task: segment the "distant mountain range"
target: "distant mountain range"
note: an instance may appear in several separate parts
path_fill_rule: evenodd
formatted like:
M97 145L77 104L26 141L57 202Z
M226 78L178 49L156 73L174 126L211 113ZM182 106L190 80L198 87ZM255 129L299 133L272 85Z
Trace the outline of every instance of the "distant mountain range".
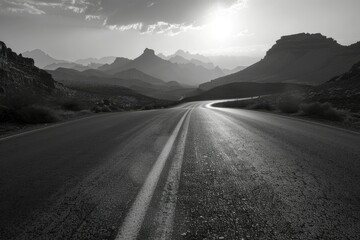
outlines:
M111 74L114 73L119 72L119 68L120 69L127 64L131 62L131 60L127 58L119 57L117 57L112 63L108 64L106 64L98 68L99 70L107 72Z
M208 58L213 64L218 66L222 68L223 69L233 69L239 66L248 66L252 65L262 59L261 58L261 57L240 56L215 55L213 56L208 56Z
M67 63L67 61L63 60L59 60L54 58L50 56L46 53L39 49L35 49L35 50L23 52L22 55L23 56L27 58L31 58L34 59L35 65L40 68L43 68L48 65L53 64Z
M94 68L82 65L72 62L63 62L59 63L55 63L47 65L44 67L42 68L45 70L55 70L59 68L65 68L72 69L80 71L84 71L89 69L93 69Z
M58 68L67 68L74 69L79 71L83 71L89 69L95 69L105 64L113 63L116 57L104 57L99 59L95 58L90 58L77 60L73 62L64 60L59 60L52 57L40 49L36 49L31 51L27 51L21 54L25 57L34 59L36 66L43 69L50 70L54 70Z
M61 111L63 103L69 100L73 101L77 101L82 104L88 109L96 112L101 111L106 111L130 109L152 108L155 106L167 106L170 102L156 99L143 95L131 89L117 85L110 85L102 84L105 78L110 77L98 70L91 69L81 72L71 69L60 68L54 71L48 71L53 73L55 77L61 76L72 83L65 86L54 79L52 75L34 65L34 60L15 53L2 42L0 44L0 121L28 121L32 122L41 121L48 121L49 114L53 113L53 108L57 111ZM18 118L19 111L30 106L31 112L22 112L22 119ZM94 78L90 76L97 75L99 76L93 84L89 84ZM128 79L129 85L138 80ZM87 84L75 84L85 80ZM75 81L71 80L76 76Z
M115 61L116 57L114 56L107 56L109 57L95 58L89 58L76 60L75 63L80 64L85 66L93 64L98 64L100 65L109 64Z
M191 63L197 66L201 66L207 69L213 69L215 68L214 64L210 62L206 63L203 62L199 60L195 59L188 60L181 56L176 55L167 60L173 63L183 64L187 64Z
M147 63L142 56L133 60L121 57L104 57L99 59L95 58L89 58L77 60L73 62L56 59L41 50L37 49L36 50L24 52L23 55L29 58L33 58L35 61L35 65L46 70L55 70L59 68L64 68L73 69L81 72L90 69L97 69L112 74L128 69L135 68L139 70L160 79L167 78L163 80L178 82L182 84L194 86L206 81L242 70L244 67L237 67L231 70L227 69L223 70L213 64L210 59L199 54L193 54L179 49L175 54L168 56L161 54L157 56L154 54L148 54L149 60L154 61L152 64Z
M299 83L314 85L320 84L326 81L332 77L340 74L346 71L356 62L360 60L360 42L349 46L343 46L339 44L334 40L326 37L320 34L308 34L303 33L282 37L267 53L265 58L240 72L216 79L200 85L200 88L206 90L222 85L234 82L276 82Z
M211 60L205 56L198 54L193 54L191 53L180 49L173 54L172 55L166 56L163 54L158 54L158 56L166 60L168 60L177 56L182 57L182 58L190 61L191 60L195 60L199 61L203 63L211 63Z
M94 69L86 70L81 72L73 69L60 68L48 71L54 78L57 81L70 88L77 89L91 89L93 90L97 87L105 88L114 87L125 87L132 90L149 97L153 97L158 99L175 100L179 100L195 89L189 88L185 88L176 82L166 82L160 79L158 79L133 68L129 69L113 74Z
M192 63L179 64L168 61L156 56L154 50L149 49L145 49L142 55L137 58L133 60L130 60L122 58L117 58L114 63L99 68L98 69L110 74L114 74L125 70L132 69L137 69L147 74L165 81L170 82L174 81L179 83L183 85L195 86L199 84L207 81L225 75L220 68L208 69L201 66L198 66Z

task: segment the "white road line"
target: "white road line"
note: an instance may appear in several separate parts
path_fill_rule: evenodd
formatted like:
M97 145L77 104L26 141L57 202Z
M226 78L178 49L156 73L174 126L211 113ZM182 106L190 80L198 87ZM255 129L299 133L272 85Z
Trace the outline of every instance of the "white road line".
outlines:
M138 234L140 230L148 208L155 190L162 171L178 134L183 123L190 110L188 110L180 120L172 133L155 163L146 179L126 217L116 238L117 240L122 239L128 240L132 239L136 239Z
M157 216L156 220L158 227L155 233L154 239L171 239L173 228L174 219L177 200L177 194L179 186L181 171L183 160L185 146L188 130L191 113L192 109L185 120L175 155L171 166L169 172L162 196L160 202L159 206L160 211Z

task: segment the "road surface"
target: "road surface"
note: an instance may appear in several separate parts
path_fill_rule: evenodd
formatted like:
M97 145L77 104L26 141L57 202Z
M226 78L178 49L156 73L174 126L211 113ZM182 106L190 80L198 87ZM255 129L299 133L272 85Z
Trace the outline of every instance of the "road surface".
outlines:
M105 114L65 123L0 140L0 239L214 239L357 239L360 235L360 134L319 124L273 114L246 110L213 108L206 102L194 102L181 105L171 109Z

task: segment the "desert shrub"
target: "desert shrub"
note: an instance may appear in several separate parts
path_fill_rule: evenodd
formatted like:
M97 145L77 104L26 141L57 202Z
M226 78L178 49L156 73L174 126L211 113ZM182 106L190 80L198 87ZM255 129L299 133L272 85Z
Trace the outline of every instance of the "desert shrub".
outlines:
M65 110L74 111L80 111L84 109L83 103L79 100L74 98L70 98L68 99L64 99L60 101L61 108Z
M107 112L112 112L112 110L107 106L97 106L93 108L92 111L96 113Z
M272 107L269 102L265 101L257 101L247 107L248 109L255 110L266 110L271 111L272 109Z
M299 110L300 102L301 104L301 99L296 97L288 96L286 97L282 97L278 102L278 107L281 112L286 113L297 113Z
M235 108L246 108L252 103L254 103L254 101L250 100L239 100L235 101L221 102L213 104L214 107L218 107Z
M304 115L306 115L320 118L335 121L343 121L347 118L348 114L346 111L340 110L333 108L331 104L327 102L326 103L314 102L311 103L302 104L301 103L300 108Z
M18 110L24 107L36 104L37 104L42 101L41 100L40 98L33 95L27 95L23 94L18 96L4 98L2 102L3 102L2 104L7 107L14 110Z
M2 106L0 104L0 121L1 123L8 122L13 122L17 119L15 117L15 113L13 109L9 108L10 107Z
M15 112L16 119L21 122L29 124L50 123L56 122L59 121L59 117L57 115L52 109L45 107L33 105L29 106L27 106L20 109Z

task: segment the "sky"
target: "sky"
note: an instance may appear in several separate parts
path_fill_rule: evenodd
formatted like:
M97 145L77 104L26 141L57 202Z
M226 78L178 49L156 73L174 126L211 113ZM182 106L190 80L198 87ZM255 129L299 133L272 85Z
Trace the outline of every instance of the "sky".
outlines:
M226 55L260 57L264 56L267 50L282 36L303 32L312 33L321 33L336 40L341 44L347 45L360 41L360 32L359 28L360 20L360 0L220 0L37 0L0 0L0 40L17 52L22 52L35 49L41 49L57 59L71 60L90 57L119 56L133 58L141 54L145 48L152 48L158 53L170 54L179 49L206 55Z

